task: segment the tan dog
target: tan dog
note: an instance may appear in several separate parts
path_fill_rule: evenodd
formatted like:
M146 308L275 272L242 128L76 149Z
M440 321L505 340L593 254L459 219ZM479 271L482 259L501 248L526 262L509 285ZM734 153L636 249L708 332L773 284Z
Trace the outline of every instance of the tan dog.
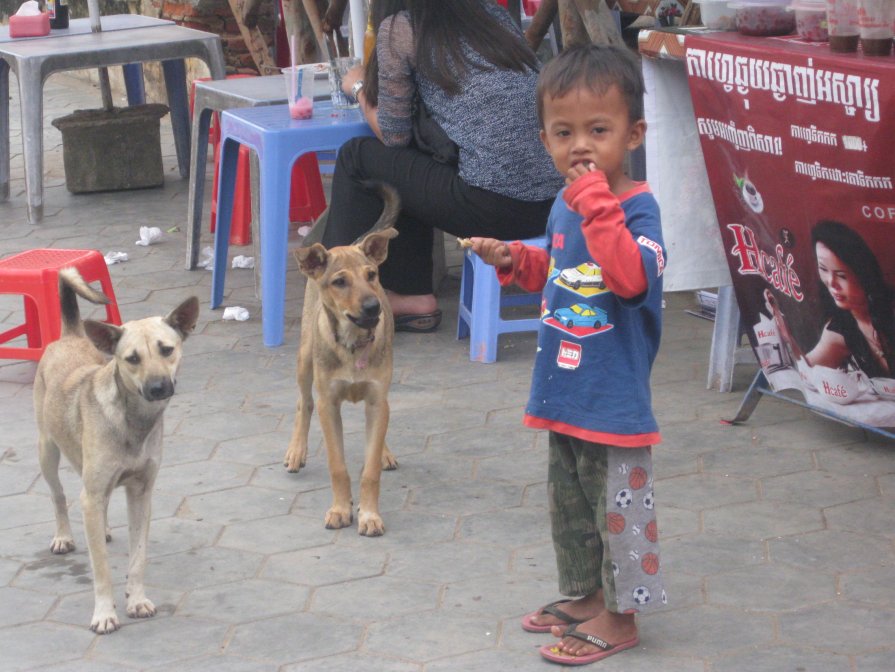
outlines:
M109 303L108 297L86 284L75 268L62 269L59 276L63 327L61 339L49 345L40 361L34 384L34 401L39 437L40 468L49 486L55 507L57 530L50 550L59 555L75 549L64 494L58 475L61 451L82 477L83 487L80 499L94 580L95 606L90 628L100 634L116 631L120 624L115 610L107 554L107 510L112 490L121 484L126 487L130 544L126 591L128 616L141 619L155 615L155 607L144 593L143 577L146 560L152 489L161 461L164 410L174 392L175 378L181 359L183 340L195 329L198 313L198 300L192 296L167 316L129 322L120 327L90 320L81 321L76 294L94 303Z
M340 407L343 401L365 401L366 419L366 445L358 511L358 530L361 535L378 536L385 532L379 509L380 476L382 468L395 469L397 462L385 443L389 412L387 396L392 376L394 323L388 301L378 278L378 266L386 259L389 240L398 234L392 226L399 212L399 197L391 187L379 185L386 206L372 231L356 244L326 250L320 243L296 250L296 258L302 272L308 278L302 315L301 338L297 364L299 392L293 434L283 462L290 472L297 472L306 462L310 421L314 406L312 384L316 389L320 420L325 442L333 493L333 503L325 517L325 526L330 529L346 527L353 523L351 485L345 461Z

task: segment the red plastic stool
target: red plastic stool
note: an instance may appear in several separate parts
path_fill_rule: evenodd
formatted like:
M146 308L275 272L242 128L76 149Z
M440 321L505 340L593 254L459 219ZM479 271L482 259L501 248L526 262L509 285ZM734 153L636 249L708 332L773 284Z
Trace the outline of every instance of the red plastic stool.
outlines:
M48 344L61 336L61 313L58 286L58 273L62 268L76 267L87 283L99 281L103 292L111 301L106 307L107 322L120 326L121 320L107 265L101 253L94 250L34 249L0 260L0 294L23 294L25 322L0 334L0 343L5 343L20 336L26 336L27 347L0 347L0 358L39 360Z
M326 207L325 195L320 174L320 169L316 154L310 153L299 158L293 166L291 185L290 208L290 222L309 222L315 220ZM241 147L238 155L230 238L230 243L234 245L248 245L251 241L251 194L248 147ZM214 112L209 130L209 142L213 144L213 152L215 169L213 179L210 224L210 231L214 232L217 216L218 171L220 148L219 115ZM190 109L192 114L195 82L191 90ZM229 75L227 79L249 77L254 75ZM207 77L195 81L209 81Z

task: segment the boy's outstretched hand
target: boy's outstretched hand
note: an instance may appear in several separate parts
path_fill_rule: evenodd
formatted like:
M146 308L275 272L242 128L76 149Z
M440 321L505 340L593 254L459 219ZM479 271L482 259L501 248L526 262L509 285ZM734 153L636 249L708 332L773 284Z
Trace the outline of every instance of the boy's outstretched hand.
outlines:
M594 163L581 163L577 164L574 164L567 170L565 182L567 186L572 184L576 179L591 172L597 171L598 169Z
M468 239L471 244L471 248L485 263L500 268L512 266L512 259L509 247L506 243L500 240L489 238L472 237Z

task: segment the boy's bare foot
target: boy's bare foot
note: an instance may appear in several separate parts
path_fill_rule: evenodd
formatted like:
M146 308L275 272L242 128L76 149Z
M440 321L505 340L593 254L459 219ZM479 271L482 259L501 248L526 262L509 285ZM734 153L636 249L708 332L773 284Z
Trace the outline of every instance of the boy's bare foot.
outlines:
M601 588L596 592L580 598L559 604L558 607L566 614L576 622L583 622L593 618L605 610L603 592ZM530 617L529 622L536 626L556 626L563 631L570 623L550 614L539 613Z
M598 616L577 625L578 632L594 636L613 646L629 642L637 638L638 633L634 614L618 614L604 609ZM562 641L555 645L559 652L569 656L586 656L603 651L600 647L575 637L564 637L566 627L554 626L550 632Z

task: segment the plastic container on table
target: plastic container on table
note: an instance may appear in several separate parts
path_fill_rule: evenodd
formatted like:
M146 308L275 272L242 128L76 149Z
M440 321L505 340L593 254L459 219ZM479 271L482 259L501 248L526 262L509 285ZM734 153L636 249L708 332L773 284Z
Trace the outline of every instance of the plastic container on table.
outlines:
M858 10L857 0L826 0L829 41L830 50L833 52L848 53L857 51L859 39Z
M895 22L895 0L858 0L860 43L865 56L888 56L892 53L893 41L893 22Z
M819 42L828 41L827 11L826 0L795 0L788 8L794 12L796 23L796 32L804 41Z
M732 7L731 9L729 0L697 0L700 10L701 22L707 28L714 30L736 30L735 11Z
M50 18L48 12L41 12L40 14L34 15L13 15L9 17L9 34L11 38L26 37L36 37L48 35L50 31Z
M286 88L286 92L290 115L291 119L309 119L313 116L314 78L317 63L304 65L282 68Z
M739 0L730 4L736 10L736 19L737 29L741 34L753 36L771 36L788 35L794 31L796 22L794 14L788 10L789 0Z

